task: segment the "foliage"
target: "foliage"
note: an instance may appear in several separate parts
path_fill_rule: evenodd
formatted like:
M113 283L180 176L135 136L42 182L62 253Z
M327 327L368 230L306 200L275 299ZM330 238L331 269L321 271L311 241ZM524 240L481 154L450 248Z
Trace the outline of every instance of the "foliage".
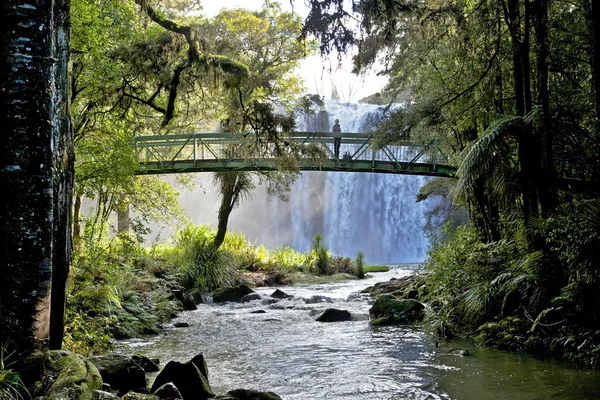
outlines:
M171 291L177 287L173 272L169 275L167 266L159 267L148 262L145 250L131 237L124 235L107 240L105 235L100 235L100 240L93 230L87 230L75 252L68 289L67 307L64 348L86 355L105 353L111 349L113 338L133 337L156 332L159 323L168 320L173 313L180 309L180 305L173 301Z
M322 275L328 275L330 271L329 270L329 258L330 260L328 249L324 246L323 241L323 236L320 234L316 234L313 238L312 249L312 253L314 266L317 272Z
M357 276L360 280L361 279L365 278L365 269L364 256L362 252L358 252L356 259L354 260L355 272L356 278Z
M385 265L364 265L363 269L365 273L369 273L370 272L374 273L381 272L387 272L389 271L389 267Z
M28 398L29 394L18 373L10 367L15 363L10 359L15 355L14 351L10 351L8 342L2 342L0 345L0 398L8 400L18 400Z
M187 289L198 288L208 292L229 284L233 281L233 268L231 256L225 251L219 249L213 244L214 234L208 226L195 226L188 224L177 232L174 242L174 263L178 265L180 276L179 280L182 286Z

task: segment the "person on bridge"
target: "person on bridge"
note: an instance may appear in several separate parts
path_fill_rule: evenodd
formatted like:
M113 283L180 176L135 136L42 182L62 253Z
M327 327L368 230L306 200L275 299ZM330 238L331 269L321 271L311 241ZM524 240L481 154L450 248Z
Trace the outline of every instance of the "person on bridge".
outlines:
M336 158L339 158L339 153L341 142L341 137L335 137L334 140L334 153ZM341 133L341 128L339 124L339 119L335 119L335 122L332 128L332 132L335 133Z

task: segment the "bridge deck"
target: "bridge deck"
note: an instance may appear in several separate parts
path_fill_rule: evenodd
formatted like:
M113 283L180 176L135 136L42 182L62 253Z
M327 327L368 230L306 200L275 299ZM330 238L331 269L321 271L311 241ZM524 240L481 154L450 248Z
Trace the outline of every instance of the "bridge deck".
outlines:
M448 160L439 150L435 141L424 145L406 141L374 148L372 134L352 133L344 133L297 132L286 136L286 140L307 144L313 143L322 149L328 156L327 160L299 159L298 166L301 171L373 172L380 173L410 174L434 176L454 176L456 168L448 164ZM137 174L162 174L196 172L235 171L265 171L277 169L276 159L268 151L266 156L246 155L245 147L252 139L252 134L226 133L196 133L177 135L142 136L135 137L133 144L141 167ZM340 157L335 157L333 150L333 142L336 137L341 138Z

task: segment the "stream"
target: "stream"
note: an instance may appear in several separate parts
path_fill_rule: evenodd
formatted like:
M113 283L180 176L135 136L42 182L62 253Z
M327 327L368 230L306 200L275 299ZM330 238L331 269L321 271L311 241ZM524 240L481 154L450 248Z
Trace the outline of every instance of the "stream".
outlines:
M157 337L124 341L130 350L161 359L161 367L171 360L188 361L199 352L203 352L208 364L210 384L217 394L238 388L250 388L278 393L283 399L457 399L461 400L506 399L600 399L600 372L576 369L573 365L477 347L467 343L444 344L436 348L433 338L417 326L371 328L368 324L368 297L356 293L374 283L412 274L417 265L399 265L391 268L389 272L371 274L369 279L279 288L295 297L265 305L274 288L255 288L264 299L242 304L235 303L199 305L196 311L182 312L176 320L189 323L187 328L168 328ZM317 323L314 317L327 308L348 309L356 318L355 322ZM467 348L471 354L466 357L449 354L451 347Z

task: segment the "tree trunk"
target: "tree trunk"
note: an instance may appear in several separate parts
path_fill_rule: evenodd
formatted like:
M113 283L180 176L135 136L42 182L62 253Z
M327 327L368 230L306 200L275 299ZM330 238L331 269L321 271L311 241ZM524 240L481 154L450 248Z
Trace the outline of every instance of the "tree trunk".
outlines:
M542 105L542 126L539 133L541 170L540 177L538 184L541 210L544 217L548 217L553 209L555 196L556 197L554 179L555 181L553 150L553 135L549 101L550 97L548 83L549 72L548 61L549 56L547 27L548 23L548 0L535 0L535 9L536 53L538 94L538 103Z
M67 81L69 0L5 0L0 7L4 19L0 27L2 38L0 46L1 63L0 104L2 108L1 126L4 131L4 144L1 156L0 172L5 189L5 205L2 210L2 276L0 293L1 337L9 340L21 352L30 352L39 340L50 339L50 348L60 348L63 331L66 279L70 262L71 196L73 177L73 150L68 115ZM53 296L50 300L51 285Z

